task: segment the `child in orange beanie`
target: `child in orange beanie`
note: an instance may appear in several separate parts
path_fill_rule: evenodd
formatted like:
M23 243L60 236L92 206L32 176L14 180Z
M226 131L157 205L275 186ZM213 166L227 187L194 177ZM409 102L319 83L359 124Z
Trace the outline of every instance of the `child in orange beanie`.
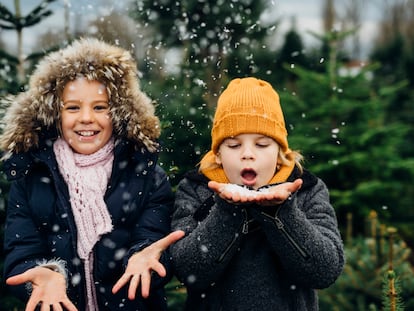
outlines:
M173 230L184 230L187 235L170 248L177 276L187 287L188 296L186 310L318 310L317 289L328 287L337 279L343 269L344 261L343 245L338 228L335 213L330 203L328 190L324 182L301 166L301 154L289 149L284 118L277 93L269 83L252 77L232 80L219 98L213 122L211 150L202 158L199 170L188 173L178 186L172 223Z

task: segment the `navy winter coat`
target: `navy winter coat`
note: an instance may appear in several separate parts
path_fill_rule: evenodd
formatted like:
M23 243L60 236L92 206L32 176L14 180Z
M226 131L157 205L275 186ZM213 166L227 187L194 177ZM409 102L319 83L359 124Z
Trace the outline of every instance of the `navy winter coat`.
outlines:
M145 300L139 296L134 302L127 299L127 285L114 296L111 292L112 287L123 273L127 261L130 255L164 236L170 232L170 215L172 207L173 197L167 177L160 167L156 165L156 154L140 150L136 152L136 145L124 139L117 142L114 152L114 161L112 173L105 196L105 201L112 219L114 230L103 236L94 249L94 277L100 310L166 310L163 286L170 279L171 273L164 278L153 275L151 297ZM66 261L69 274L68 283L68 297L81 310L85 310L85 285L83 267L77 253L77 238L76 227L70 206L68 188L59 172L51 144L46 144L42 148L29 152L14 155L4 163L5 172L12 182L9 197L4 246L6 254L5 267L5 278L21 273L45 260L60 259ZM9 288L24 301L29 297L25 286L14 286ZM170 256L164 253L160 261L170 273Z

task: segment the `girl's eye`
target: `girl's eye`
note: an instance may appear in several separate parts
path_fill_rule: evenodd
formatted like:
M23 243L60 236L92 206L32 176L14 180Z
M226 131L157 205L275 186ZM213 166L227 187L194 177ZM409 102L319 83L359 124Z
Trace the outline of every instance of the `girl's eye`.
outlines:
M269 146L269 144L265 143L257 143L257 145L256 143L257 147L261 148L265 148Z
M68 105L64 106L64 109L70 111L74 111L79 110L79 106L75 105Z
M110 108L106 105L98 105L94 107L94 110L99 111L105 111L109 109Z

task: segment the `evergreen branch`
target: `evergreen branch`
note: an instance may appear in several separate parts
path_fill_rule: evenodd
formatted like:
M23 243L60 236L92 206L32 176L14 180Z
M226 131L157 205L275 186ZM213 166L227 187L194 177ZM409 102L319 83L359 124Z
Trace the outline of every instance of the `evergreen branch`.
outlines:
M1 18L0 23L0 29L11 30L15 29L16 30L20 30L23 28L32 26L39 23L42 19L49 16L54 12L47 8L48 4L49 4L58 0L44 0L30 12L27 16L23 17L18 17L5 7L4 5L0 4L0 14Z
M12 22L14 16L4 5L0 3L0 13L1 19L7 21Z
M0 58L4 58L9 62L16 64L20 63L19 62L18 58L12 55L1 49L0 50Z
M18 20L15 15L4 6L5 5L0 4L0 17L1 19L0 24L0 28L9 30L17 28Z
M383 281L383 292L382 296L384 311L404 311L404 303L402 299L400 294L401 290L400 280L396 276L394 270L389 270L386 274Z
M45 14L38 16L28 16L26 20L22 26L23 27L29 27L34 25L40 22L43 18L48 16L52 14L52 12L46 12L49 14Z
M48 9L47 8L48 4L57 1L55 0L44 0L30 12L27 16L27 17L34 16L49 16L52 12ZM48 15L43 15L46 14Z
M16 29L18 28L14 25L9 25L5 24L2 22L0 22L0 29L10 30L15 29Z
M399 311L404 309L402 299L400 295L401 289L395 273L393 269L394 251L394 238L396 233L396 229L390 226L387 230L389 234L389 243L388 266L388 270L385 278L383 284L383 304L386 311Z

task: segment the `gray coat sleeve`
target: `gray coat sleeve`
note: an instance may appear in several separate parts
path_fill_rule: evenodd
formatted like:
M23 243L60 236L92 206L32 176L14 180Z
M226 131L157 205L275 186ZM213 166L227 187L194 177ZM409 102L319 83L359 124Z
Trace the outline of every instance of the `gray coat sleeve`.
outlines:
M317 182L312 188L294 193L291 198L284 203L274 212L266 211L266 208L252 209L252 215L260 224L265 233L268 242L280 260L285 270L289 271L289 276L303 286L314 288L325 288L332 284L341 273L344 265L343 243L338 228L335 212L330 203L328 189L319 178Z
M193 216L196 210L207 197L211 196L211 192L206 188L201 191L195 188L193 184L187 179L183 179L180 183L176 192L175 209L172 221L172 229L176 230L180 229L186 231L186 236L171 246L171 253L174 260L176 276L187 285L190 284L193 289L202 289L207 287L219 278L229 263L231 255L223 257L227 250L233 251L235 244L240 243L238 238L239 232L244 220L242 210L222 200L217 199L204 220L199 222Z

